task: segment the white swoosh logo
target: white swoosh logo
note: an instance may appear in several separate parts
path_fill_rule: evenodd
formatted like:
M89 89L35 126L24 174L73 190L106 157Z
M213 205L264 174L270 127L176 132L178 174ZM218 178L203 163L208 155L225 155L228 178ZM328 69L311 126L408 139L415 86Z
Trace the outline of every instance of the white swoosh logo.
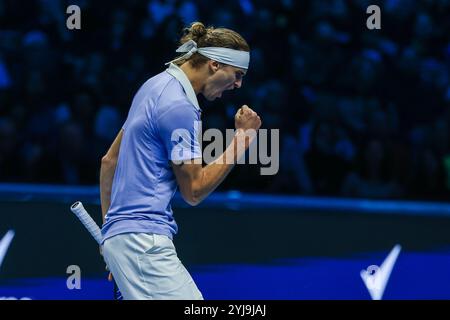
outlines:
M373 300L381 300L393 268L395 264L401 249L401 245L396 245L391 251L384 261L380 267L373 265L368 267L367 270L361 270L360 274L362 279L370 294Z
M0 268L2 264L2 263L10 245L14 237L15 233L13 230L9 230L4 236L0 242Z

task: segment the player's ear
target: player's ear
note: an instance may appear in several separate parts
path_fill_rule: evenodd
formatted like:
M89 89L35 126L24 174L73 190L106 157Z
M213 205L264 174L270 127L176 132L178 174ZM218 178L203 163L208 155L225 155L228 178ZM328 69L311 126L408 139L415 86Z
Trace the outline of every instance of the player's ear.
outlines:
M209 60L208 63L211 71L215 73L216 72L220 69L220 63L216 61L212 60Z

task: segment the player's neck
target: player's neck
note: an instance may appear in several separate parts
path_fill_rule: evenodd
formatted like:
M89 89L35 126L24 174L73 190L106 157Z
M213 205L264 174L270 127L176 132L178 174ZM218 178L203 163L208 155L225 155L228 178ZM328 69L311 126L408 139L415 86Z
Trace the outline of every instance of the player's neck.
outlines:
M180 66L180 67L186 75L189 80L190 81L196 95L197 95L202 92L203 88L205 84L205 77L203 74L203 70L201 69L195 69L191 67L189 63L185 63Z

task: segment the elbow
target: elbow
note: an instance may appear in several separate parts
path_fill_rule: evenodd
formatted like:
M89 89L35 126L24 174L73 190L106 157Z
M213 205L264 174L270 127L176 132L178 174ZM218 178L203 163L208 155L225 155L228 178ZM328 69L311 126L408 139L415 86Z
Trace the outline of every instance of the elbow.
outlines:
M186 200L186 201L189 205L193 207L197 206L200 202L198 202L191 200L190 201Z
M195 206L199 205L202 201L202 197L200 196L199 192L192 188L192 189L186 191L182 193L182 195L185 201L191 206Z
M191 206L197 206L202 202L205 197L205 188L203 182L202 176L198 174L194 173L189 174L189 172L181 172L177 177L180 192L182 196L183 200Z
M198 198L193 198L195 199L192 199L190 204L191 206L195 206L199 205L202 201L202 200Z
M183 197L186 202L191 206L196 206L201 203L201 199L200 198L195 196L196 195L184 195Z

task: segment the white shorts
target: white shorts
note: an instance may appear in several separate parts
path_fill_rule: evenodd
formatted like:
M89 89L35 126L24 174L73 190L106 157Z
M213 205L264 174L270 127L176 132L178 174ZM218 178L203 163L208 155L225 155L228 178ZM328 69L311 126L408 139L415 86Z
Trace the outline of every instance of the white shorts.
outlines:
M131 300L153 299L164 300L203 300L202 295L190 275L177 256L177 254L172 240L166 236L162 235L143 233L127 233L114 236L106 240L103 245L103 255L106 263L113 276L124 299Z

